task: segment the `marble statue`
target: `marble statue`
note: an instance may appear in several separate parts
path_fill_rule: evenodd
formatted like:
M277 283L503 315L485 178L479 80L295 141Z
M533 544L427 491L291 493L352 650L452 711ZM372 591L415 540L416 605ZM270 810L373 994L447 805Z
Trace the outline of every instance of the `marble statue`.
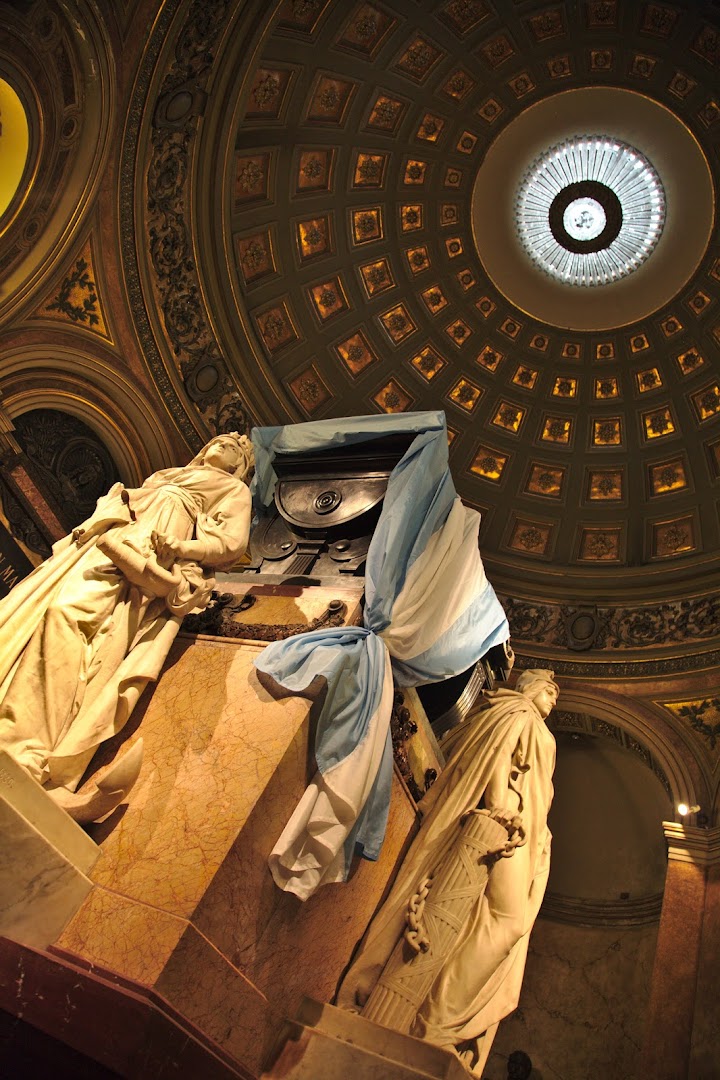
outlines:
M517 1006L530 933L542 900L549 870L550 840L547 817L553 795L554 739L544 722L557 700L558 689L549 670L528 670L519 675L515 690L502 689L486 694L491 706L478 708L441 743L447 764L419 807L424 813L422 825L401 867L388 898L375 917L340 988L337 1003L375 1021L457 1052L472 1074L480 1075L499 1021Z
M148 681L156 679L185 613L206 606L214 583L212 570L229 568L247 548L252 502L246 480L253 464L253 450L249 438L232 433L213 438L187 466L156 471L138 489L126 489L119 482L99 501L93 515L55 546L52 555L0 602L0 745L77 820L95 820L107 813L112 792L123 794L139 769L138 751L110 777L106 775L101 790L88 798L73 794L98 745L121 729Z

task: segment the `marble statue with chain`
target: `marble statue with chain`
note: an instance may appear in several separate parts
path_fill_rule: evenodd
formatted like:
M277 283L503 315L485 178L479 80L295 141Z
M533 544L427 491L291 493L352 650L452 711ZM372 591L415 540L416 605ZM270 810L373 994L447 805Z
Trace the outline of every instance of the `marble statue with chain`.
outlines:
M425 820L402 865L388 899L373 920L339 992L337 1004L361 1012L366 1018L457 1052L470 1072L478 1076L487 1058L497 1024L517 1006L531 930L542 900L549 870L550 836L546 818L552 801L555 742L544 721L557 700L558 689L551 671L533 670L522 672L514 690L500 689L487 695L491 705L476 710L441 743L448 764L420 805Z

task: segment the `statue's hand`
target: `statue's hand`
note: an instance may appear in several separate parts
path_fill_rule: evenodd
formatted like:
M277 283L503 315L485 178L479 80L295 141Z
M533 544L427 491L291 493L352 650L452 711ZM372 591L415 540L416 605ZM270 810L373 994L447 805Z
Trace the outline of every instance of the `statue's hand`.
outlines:
M523 846L526 842L527 837L523 827L522 818L517 812L503 808L493 808L490 812L490 816L497 822L505 827L508 833L508 839L505 850L503 854L505 858L513 853L516 847Z
M173 563L182 557L182 542L178 538L153 531L151 534L151 541L159 561L168 565Z
M511 826L517 827L523 822L517 811L501 807L492 807L489 812L492 819L507 828Z
M79 528L75 528L72 533L72 540L76 545L77 547L81 547L85 543L87 539L86 534L86 530Z

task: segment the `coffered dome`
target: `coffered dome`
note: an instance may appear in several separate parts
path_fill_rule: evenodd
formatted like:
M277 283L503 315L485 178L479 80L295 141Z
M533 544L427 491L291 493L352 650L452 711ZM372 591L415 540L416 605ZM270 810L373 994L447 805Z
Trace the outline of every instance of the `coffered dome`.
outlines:
M150 315L147 352L168 403L208 428L236 425L243 409L258 423L417 409L446 409L457 490L483 512L482 549L496 577L557 585L585 594L626 591L647 578L669 592L694 579L706 585L720 542L720 383L718 379L720 255L713 223L720 107L714 83L720 38L709 8L593 0L578 6L463 0L339 4L316 0L285 0L252 23L226 5L199 29L177 16L172 32L204 41L203 64L180 51L156 68L136 135L149 131L151 152L135 171L146 187L137 252L127 261L129 278L137 275ZM547 182L553 159L568 173Z

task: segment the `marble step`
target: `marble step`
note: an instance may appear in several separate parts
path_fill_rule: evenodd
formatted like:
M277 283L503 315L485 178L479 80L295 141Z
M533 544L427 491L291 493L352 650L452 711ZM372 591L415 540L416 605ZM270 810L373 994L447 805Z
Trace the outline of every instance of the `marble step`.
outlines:
M99 847L4 750L0 750L0 935L28 946L44 949L57 938L92 889L92 882L88 876L100 854Z
M345 1080L467 1080L469 1074L454 1054L421 1040L385 1028L356 1014L305 998L294 1021L288 1025L280 1052L271 1070L263 1076L268 1080Z

